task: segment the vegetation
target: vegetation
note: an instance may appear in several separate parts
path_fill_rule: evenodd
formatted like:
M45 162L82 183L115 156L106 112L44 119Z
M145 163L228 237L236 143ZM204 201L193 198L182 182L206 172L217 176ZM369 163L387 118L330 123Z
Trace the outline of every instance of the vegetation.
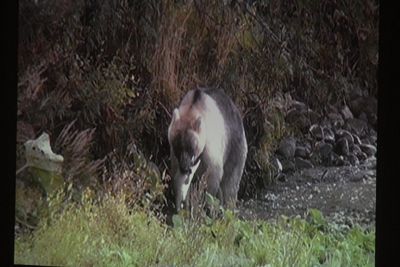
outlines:
M197 85L222 87L236 102L242 112L250 151L240 193L242 197L254 195L256 189L274 181L268 174L270 155L279 140L291 131L284 122L285 99L290 96L321 112L330 104L346 103L352 90L358 88L373 96L377 93L376 78L378 51L378 7L373 0L333 1L299 1L295 0L277 1L171 1L114 0L76 1L26 0L19 4L18 92L17 165L23 166L22 143L45 132L49 133L54 150L66 157L65 177L80 182L82 175L95 180L102 168L100 161L113 151L120 155L126 154L126 149L131 142L162 170L167 167L169 150L166 134L171 111L186 91Z
M19 264L61 265L74 266L374 266L375 232L356 227L349 230L326 222L322 215L316 210L310 210L308 221L298 218L280 218L277 222L254 221L241 221L230 211L225 211L220 219L208 219L201 223L178 216L174 217L174 227L169 227L147 209L128 207L125 194L107 195L100 199L93 198L88 191L83 194L81 204L62 204L67 195L60 193L51 200L49 221L42 221L39 226L32 234L16 238L15 261Z

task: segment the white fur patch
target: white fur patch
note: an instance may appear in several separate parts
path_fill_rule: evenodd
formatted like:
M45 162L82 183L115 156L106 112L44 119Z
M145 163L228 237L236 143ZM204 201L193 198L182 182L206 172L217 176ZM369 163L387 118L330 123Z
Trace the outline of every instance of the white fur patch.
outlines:
M172 117L170 124L168 128L168 139L171 144L172 133L173 127L175 122L180 119L180 116L179 111L176 107L173 112Z
M218 107L214 99L205 94L204 101L206 110L202 110L203 116L206 132L206 147L208 159L213 165L217 165L221 166L223 165L226 146L226 133L225 122L221 112Z
M201 160L199 160L199 161L196 165L191 167L191 174L189 174L188 181L186 185L184 181L182 184L181 190L182 196L182 200L184 201L186 198L190 185L195 173L197 170L200 164Z

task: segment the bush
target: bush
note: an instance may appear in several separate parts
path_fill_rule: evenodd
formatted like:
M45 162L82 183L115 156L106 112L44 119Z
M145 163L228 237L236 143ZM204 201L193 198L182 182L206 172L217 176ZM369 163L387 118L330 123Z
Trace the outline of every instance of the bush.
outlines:
M55 214L49 224L43 222L31 235L25 235L16 239L15 262L21 264L89 266L184 266L188 265L203 266L258 266L262 265L281 266L313 266L317 265L340 266L374 266L374 231L368 231L357 227L347 231L339 230L323 221L316 210L311 213L314 219L309 222L295 218L282 218L276 222L254 221L244 221L237 219L231 211L226 211L221 219L211 220L204 223L182 219L172 228L162 223L151 213L139 207L128 207L124 193L113 196L107 195L95 200L88 194L84 194L80 205L72 204L63 205L55 198L49 212ZM320 228L322 221L324 228Z
M166 135L171 111L187 90L197 85L222 87L235 101L242 112L250 150L240 193L241 197L255 194L257 185L266 185L274 181L269 175L269 155L280 138L289 132L281 118L281 110L273 108L276 95L288 94L322 113L326 104L344 103L349 100L349 92L356 87L375 97L377 92L376 76L378 53L378 7L374 1L268 1L149 1L135 0L113 1L28 1L19 3L18 90L18 152L24 140L35 137L45 130L54 141L74 120L75 132L68 132L78 138L85 138L92 146L81 145L85 152L79 161L86 166L65 175L70 176L85 172L95 180L101 176L95 169L101 169L99 162L114 150L123 155L130 143L134 142L146 158L150 159L163 171L168 165L169 148ZM22 154L18 153L17 165L22 164ZM270 131L271 123L275 128Z

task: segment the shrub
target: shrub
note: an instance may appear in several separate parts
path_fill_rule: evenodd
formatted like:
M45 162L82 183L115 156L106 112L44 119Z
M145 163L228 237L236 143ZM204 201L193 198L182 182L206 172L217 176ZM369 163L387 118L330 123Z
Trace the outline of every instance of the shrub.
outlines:
M181 218L180 223L171 228L160 222L154 215L141 208L128 206L124 194L122 193L115 196L106 195L97 200L83 193L81 204L61 204L56 197L50 210L54 215L50 223L42 222L32 234L18 237L15 244L15 262L20 264L61 265L85 266L89 265L104 266L184 266L188 265L205 266L224 266L228 265L241 266L258 266L262 265L281 266L312 266L317 265L374 266L374 231L368 231L357 227L351 230L341 231L326 222L324 229L320 228L321 219L314 210L314 220L310 222L297 218L282 218L275 222L257 221L244 221L237 219L231 211L226 211L221 218L202 223Z
M377 92L376 76L378 53L378 7L374 1L272 1L147 1L135 0L113 1L22 1L19 6L18 85L18 145L45 130L54 139L73 121L77 130L95 129L90 135L94 144L90 149L87 161L102 159L115 149L122 154L130 142L135 142L146 158L152 159L159 169L166 169L169 150L166 134L171 111L187 90L197 85L222 87L236 102L243 114L250 152L241 195L254 195L258 185L265 185L274 181L268 177L269 167L268 158L280 137L289 132L279 118L281 111L272 108L276 95L287 93L318 111L323 111L326 104L346 103L349 99L349 91L356 87L375 97ZM271 134L268 123L275 127Z

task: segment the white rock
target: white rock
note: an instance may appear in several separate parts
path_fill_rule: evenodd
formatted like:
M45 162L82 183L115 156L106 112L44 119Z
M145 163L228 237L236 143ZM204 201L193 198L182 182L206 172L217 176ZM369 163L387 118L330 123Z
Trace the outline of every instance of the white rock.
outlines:
M34 167L48 171L61 173L62 165L64 159L62 156L54 153L51 148L50 144L49 135L44 132L40 137L34 140L29 140L24 143L25 149L25 153L27 164L25 165L29 166Z

